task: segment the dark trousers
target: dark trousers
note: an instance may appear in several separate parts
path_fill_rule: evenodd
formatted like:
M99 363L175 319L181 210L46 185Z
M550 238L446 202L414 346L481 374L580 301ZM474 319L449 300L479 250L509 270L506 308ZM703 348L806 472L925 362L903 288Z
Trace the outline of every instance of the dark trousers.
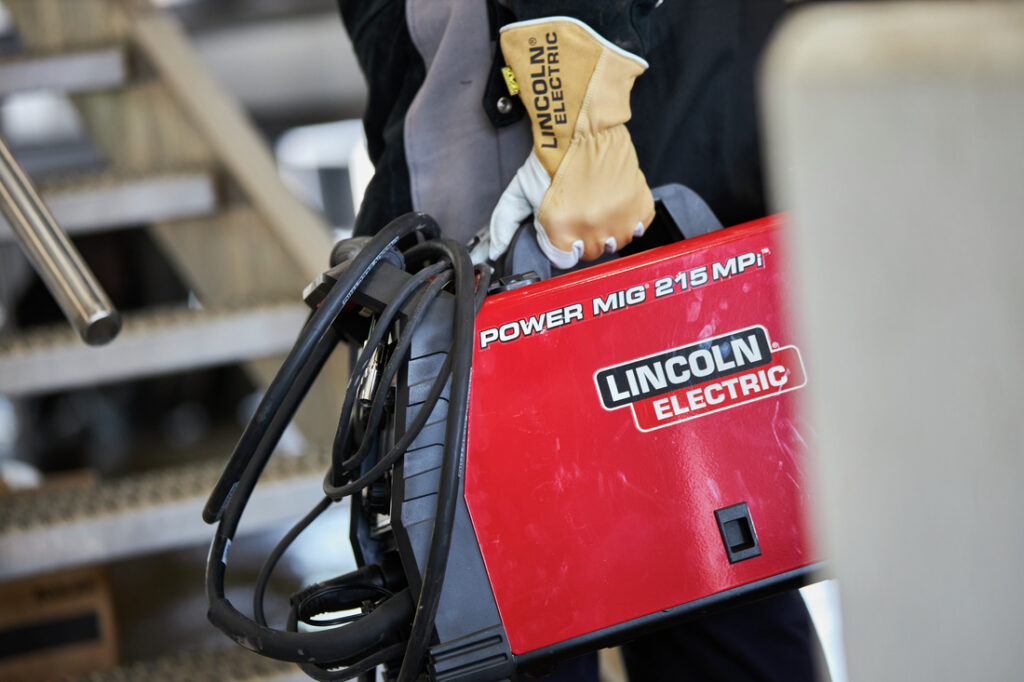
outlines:
M622 650L630 682L812 682L818 680L818 665L821 658L820 644L799 592L793 591L719 613L699 618L635 640L623 646ZM560 664L550 675L540 678L546 682L596 682L598 678L597 654L589 654Z

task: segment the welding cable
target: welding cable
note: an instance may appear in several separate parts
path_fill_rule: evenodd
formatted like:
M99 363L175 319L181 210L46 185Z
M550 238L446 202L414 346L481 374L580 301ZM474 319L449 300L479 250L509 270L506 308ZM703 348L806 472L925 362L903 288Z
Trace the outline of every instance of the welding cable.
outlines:
M415 270L416 266L425 267L428 263L437 261L438 259L447 260L447 255L448 251L435 240L415 244L402 251L402 256L409 268Z
M340 337L338 331L333 327L329 327L307 363L302 368L294 386L289 390L269 425L265 435L258 445L253 460L266 462L293 418L300 404L336 347ZM285 538L290 538L281 548L281 554L303 530L330 505L329 499L326 505L322 502L293 528ZM263 597L270 575L263 576L262 571L260 577L265 581L261 584L258 580L254 594L254 614L261 625L266 625L263 613ZM280 554L273 559L274 565L279 560Z
M447 384L453 362L448 354L424 401L420 406L416 416L400 439L364 474L357 479L339 486L331 484L325 476L324 491L331 500L341 500L367 487L382 477L404 453L426 423Z
M345 662L340 660L318 664L299 663L300 669L307 675L315 680L326 682L339 682L355 678L365 673L372 671L379 665L397 659L401 654L404 648L404 643L397 643L384 648L357 661ZM294 607L289 615L286 627L289 632L298 632L298 615Z
M330 486L331 495L323 500L285 535L268 557L260 572L253 595L254 615L257 622L265 626L264 604L266 588L273 570L282 555L297 537L328 507L332 500L337 501L362 488L379 478L404 451L425 422L444 387L444 381L429 393L435 397L426 404L422 414L407 430L402 440L391 449L388 456L357 482L359 486L343 486L343 491L339 495L335 486ZM429 305L451 279L450 275L436 278L424 292L409 316L408 326L383 375L374 402L375 406L383 406L383 393L390 384ZM445 263L439 263L420 272L407 283L388 307L393 310L389 316L383 313L374 330L385 330L397 313L398 308L408 295L428 279L440 273L449 266ZM350 378L345 404L351 409L351 396L359 390L358 381L352 382ZM383 331L375 339L373 333L364 351L370 351L375 343L379 343L383 338ZM375 421L372 416L366 430L375 432L380 410ZM368 450L369 444L368 440L363 446ZM358 376L354 370L352 377Z
M375 389L370 411L364 429L366 433L375 433L385 407L385 398L402 360L410 345L416 329L424 318L426 311L452 278L450 269L444 269L423 289L409 313L400 338L396 344ZM344 475L356 468L369 452L372 441L365 439L354 454L341 460L340 464L336 461L332 461L331 480L335 481L339 473ZM347 430L340 430L346 415L343 414L339 424L339 433L336 437L331 460L337 460L345 454L344 448L347 442ZM375 327L374 332L384 333L382 319ZM353 399L346 395L345 406L351 408ZM363 354L369 354L370 348L366 347Z
M239 519L273 447L260 443L265 435L279 436L276 411L301 399L288 397L304 375L303 368L324 338L324 334L368 272L382 256L400 237L416 232L423 216L407 216L405 221L397 221L367 244L342 274L307 325L257 411L209 501L207 511L221 521L213 541L207 569L207 590L210 603L209 620L241 645L274 658L329 668L336 661L352 660L361 653L373 649L379 650L367 659L388 660L379 649L412 621L412 633L406 647L399 679L412 680L419 671L431 636L450 546L461 459L464 452L469 373L472 350L473 319L483 292L474 292L474 272L468 258L453 241L443 240L455 279L455 314L451 370L452 387L436 512L420 594L414 614L408 588L387 599L360 620L338 629L304 633L276 631L247 618L233 607L223 593L226 556ZM351 668L346 672L320 671L331 679L344 679L360 673ZM386 393L379 390L375 397L378 404ZM387 648L397 654L398 645Z
M269 657L296 662L328 662L343 658L351 658L365 651L377 649L387 644L389 639L406 628L412 615L413 601L407 589L386 600L365 619L345 626L343 631L330 630L307 633L292 633L271 629L248 618L236 610L223 594L227 552L231 540L218 533L215 539L207 565L207 590L210 603L208 615L210 622L241 645ZM231 508L240 497L235 497L229 504L223 521L230 521L233 512Z
M450 282L452 278L451 270L447 270L436 277L422 292L409 316L406 326L387 363L376 388L365 429L367 433L375 433L383 416L386 403L386 396L408 352L417 329L425 318L426 313L441 292ZM341 463L341 473L345 474L356 469L370 451L373 440L364 438L357 451ZM332 465L331 475L335 476Z
M424 286L428 280L450 267L445 263L439 263L418 271L401 287L392 300L377 317L363 346L351 369L340 421L345 421L350 415L355 403L362 377L375 351L382 343L393 321L401 311L410 297Z
M404 649L404 643L396 643L354 662L340 661L329 661L318 664L300 663L299 668L312 679L330 682L352 679L375 669L378 665L397 659ZM294 596L286 625L287 632L298 632L298 622L309 622L303 619L302 608L313 600L322 598L325 591L343 587L351 591L353 586L335 585L333 581L328 581L320 591L309 587ZM353 605L349 602L337 604L333 607L325 603L315 612L324 614L327 608L341 610ZM390 595L390 591L371 585L359 585L369 593ZM355 573L364 572L366 566Z
M353 621L365 616L364 612L327 620L319 620L314 617L327 613L335 613L360 608L365 602L392 596L393 591L378 586L360 583L353 584L321 584L314 590L303 590L298 596L293 597L296 616L300 622L317 627L328 627Z
M299 667L308 676L316 680L326 682L332 682L348 680L375 669L379 665L397 659L404 648L404 643L393 644L365 657L350 663L344 663L340 661L327 662L319 664L304 663L300 662ZM309 633L298 633L298 617L294 607L289 615L286 627L289 633L302 634Z
M418 243L402 252L403 257L408 265L413 266L431 258L436 258L438 246L435 241ZM474 265L474 271L477 282L477 290L474 311L478 312L487 294L494 269L485 262Z
M485 263L481 263L474 266L477 282L477 290L475 295L474 308L474 314L478 313L488 293L491 278L493 273L493 269Z
M253 613L258 624L265 626L264 603L267 585L274 567L298 536L320 515L329 507L332 502L330 498L326 498L289 530L287 535L275 546L260 570L253 595ZM441 263L420 271L397 293L394 300L382 314L377 329L382 330L376 339L371 338L371 343L380 343L386 330L385 328L397 312L400 304L429 279L444 269L447 265ZM345 405L350 409L358 389L359 374L353 371L350 377L345 397ZM272 427L268 431L265 442L276 442ZM290 422L294 413L294 408L288 415L286 424ZM323 363L317 363L316 373L323 367ZM327 334L334 337L333 327ZM367 348L372 351L372 346L368 342ZM368 361L372 352L366 353Z
M320 344L310 363L304 367L300 377L300 382L289 392L278 413L272 421L267 432L267 439L261 442L259 447L272 449L289 423L312 382L323 366L337 342L338 338L337 332L332 328L326 332L324 341ZM283 553L296 537L329 507L332 502L325 498L290 530L274 549L261 570L254 591L253 600L255 621L261 625L266 626L264 611L264 596L271 572Z
M396 644L386 648L341 670L335 671L308 664L299 664L300 669L308 676L319 682L340 682L353 679L367 673L371 673L377 666L398 658L403 650L403 644Z
M321 682L338 682L353 679L367 673L371 673L377 666L398 658L402 654L403 644L395 644L388 647L375 654L371 655L340 670L332 670L310 664L298 664L301 670L310 677Z
M375 609L360 620L338 628L303 633L276 630L259 624L235 609L226 598L214 599L210 604L208 615L210 621L239 645L268 657L298 663L314 662L329 665L332 661L352 659L368 651L375 651L391 644L396 637L407 628L414 609L413 597L406 588L384 600ZM222 564L214 559L212 571L222 571L214 580L223 581Z
M340 339L339 332L333 327L328 327L319 341L314 347L306 363L301 366L294 382L267 421L262 439L254 443L255 449L249 457L250 464L257 467L250 476L253 486L263 471L281 437L291 422L301 403L337 345ZM227 524L229 537L233 537L241 512L251 493L251 487L235 519Z
M234 494L259 442L263 437L276 411L321 337L348 302L352 294L373 268L401 239L419 233L429 237L438 235L440 231L435 220L424 213L409 213L395 219L374 236L361 251L356 254L303 329L249 422L204 507L203 518L208 523L214 523L221 519L229 499Z
M465 249L453 240L442 239L435 241L448 251L447 256L453 267L455 279L455 302L452 349L450 354L453 358L451 382L445 430L445 438L434 521L411 632L396 682L413 682L420 672L433 632L434 620L439 602L448 560L459 488L461 464L465 449L467 417L476 301L475 274L473 266Z
M405 451L421 430L430 416L448 381L452 363L452 354L448 351L444 362L413 420L400 438L387 453L374 464L372 468L355 481L340 485L333 483L331 474L325 477L324 488L325 492L331 499L340 500L368 486L380 478L397 460ZM486 296L493 270L487 264L480 264L474 267L478 283L474 303L474 314L479 310ZM338 449L338 440L347 437L339 433L334 444Z
M291 528L288 532L278 543L265 561L258 576L253 595L253 608L255 621L263 626L267 625L264 608L264 604L266 589L273 571L281 557L298 536L332 504L332 500L324 498L304 517Z
M344 643L335 630L306 633L281 632L257 623L240 612L227 600L224 583L228 551L243 510L273 449L273 443L263 447L263 438L272 433L281 436L275 422L282 406L300 402L299 390L291 400L288 394L297 388L309 361L328 334L329 329L356 289L373 268L400 239L418 232L430 235L438 232L436 221L423 214L408 214L390 223L353 258L301 332L295 345L269 388L235 449L204 510L204 518L209 522L219 521L207 561L206 582L209 621L241 645L270 657L297 662L324 661L353 657L357 654L384 645L387 637L405 627L413 608L407 591L396 594L365 618L344 628Z
M393 573L395 569L401 571L400 561L396 557L390 572L383 564L371 564L362 566L346 574L305 587L291 595L290 602L293 606L302 605L299 613L300 619L311 614L356 608L360 602L383 596L389 596L394 593L390 586L394 580L404 578L404 574L400 575ZM339 601L339 595L349 593L348 600Z
M341 466L352 422L351 417L357 391L356 387L373 355L374 351L379 345L393 320L411 293L427 280L451 267L449 262L443 261L424 266L400 291L379 317L358 359L353 367L334 442L332 458L333 475L332 483L336 483L337 470L345 473L350 467ZM445 254L432 240L418 244L403 254L416 252L423 258L436 258ZM407 266L412 264L406 259Z
M456 294L454 343L424 402L407 430L390 451L357 481L338 487L325 480L325 494L334 499L340 499L355 492L383 475L406 450L425 423L449 379L448 372L452 371L453 388L448 410L448 420L437 510L429 546L427 564L413 628L400 675L417 675L433 631L433 620L439 602L450 544L458 486L458 465L464 449L465 416L468 405L468 379L472 350L473 318L486 293L490 278L490 268L476 270L454 242L443 243L431 242L429 249L434 252L440 247L443 253L455 266ZM465 368L460 373L467 385L461 391L455 389L458 378L453 371L461 359ZM411 249L421 255L427 249L427 243ZM380 386L390 384L387 370ZM414 255L406 251L407 262L412 264ZM427 306L425 294L417 306ZM400 358L404 353L396 348L395 356ZM479 286L474 290L478 273L480 277ZM462 433L453 437L452 431Z
M267 625L264 606L266 589L275 567L285 552L300 534L332 504L332 500L324 498L304 517L291 528L288 532L276 545L262 566L254 589L253 602L254 619L261 625ZM386 596L393 595L392 591L380 586L363 583L354 586L347 584L336 584L337 579L313 587L321 589L326 593L344 589L351 590L357 587ZM317 589L308 588L299 594L306 604L316 596L319 596ZM342 623L309 622L302 617L301 607L299 620L308 624L323 627ZM303 593L309 591L309 596Z
M368 486L380 478L397 460L406 450L425 424L447 384L452 364L452 353L448 352L441 368L419 408L416 416L401 437L383 457L368 471L356 480L341 486L335 486L325 479L324 490L330 498L340 500ZM491 268L483 263L475 267L479 280L474 305L474 312L478 311L486 295L492 272Z
M360 381L376 349L382 342L392 322L401 310L410 296L422 287L431 278L436 276L449 267L448 263L439 263L420 270L404 284L378 318L359 356L351 370L332 452L332 468L338 468L343 458L343 453L339 452L340 447L347 441L347 435L353 409L358 395Z
M229 541L234 535L243 510L256 484L280 437L326 358L325 350L332 340L336 343L337 335L331 324L352 293L339 289L349 272L346 272L330 291L304 330L304 334L317 328L321 318L327 318L316 344L309 343L301 336L295 347L310 347L295 372L287 371L288 359L273 381L257 411L258 416L270 396L274 394L270 410L260 422L259 438L252 443L250 452L243 454L243 459L248 462L241 476L229 492L215 538L222 537ZM275 386L284 373L291 377L280 396L275 395ZM259 420L254 416L236 447L235 455L239 454L249 428ZM351 278L357 287L367 273L357 273ZM353 261L354 266L360 259L361 253ZM225 481L226 470L218 483ZM373 265L380 259L368 259ZM294 347L289 359L296 353Z
M208 615L209 621L241 645L269 657L296 662L329 662L342 658L350 658L363 652L376 649L388 644L387 640L406 628L412 615L413 601L407 589L384 602L363 620L345 626L343 632L332 630L307 633L288 633L266 627L246 617L235 609L224 595L224 577L226 566L226 553L230 546L230 537L219 531L214 539L207 565L207 591L210 604ZM236 505L244 506L241 495L235 495L229 502L220 526L237 523ZM250 477L254 467L250 466L245 475Z

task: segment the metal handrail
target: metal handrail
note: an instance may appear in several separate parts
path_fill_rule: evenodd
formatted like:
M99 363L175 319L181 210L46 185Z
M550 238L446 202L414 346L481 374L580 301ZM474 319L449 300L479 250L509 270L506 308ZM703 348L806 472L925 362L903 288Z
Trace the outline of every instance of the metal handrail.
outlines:
M10 225L27 257L80 337L89 345L102 345L112 340L121 329L121 317L71 241L59 226L33 186L4 143L0 138L0 210Z

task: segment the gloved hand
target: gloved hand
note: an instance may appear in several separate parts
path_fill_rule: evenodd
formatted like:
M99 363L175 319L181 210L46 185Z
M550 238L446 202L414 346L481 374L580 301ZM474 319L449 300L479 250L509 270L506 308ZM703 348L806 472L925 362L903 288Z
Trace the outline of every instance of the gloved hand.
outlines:
M624 124L630 117L629 97L634 80L647 68L647 62L607 41L582 22L565 16L509 24L502 29L500 40L503 54L515 77L532 124L533 150L500 199L490 222L490 257L495 258L503 254L520 223L533 212L539 246L556 267L564 269L622 247L643 233L654 217L653 197L638 164L635 148Z

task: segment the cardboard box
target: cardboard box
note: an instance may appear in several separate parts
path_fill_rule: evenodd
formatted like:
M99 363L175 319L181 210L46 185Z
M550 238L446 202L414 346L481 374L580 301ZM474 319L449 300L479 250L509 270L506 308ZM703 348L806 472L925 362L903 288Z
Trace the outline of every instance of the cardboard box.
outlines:
M117 664L117 643L110 586L102 567L89 567L0 584L0 678L9 682L47 680L99 670Z

